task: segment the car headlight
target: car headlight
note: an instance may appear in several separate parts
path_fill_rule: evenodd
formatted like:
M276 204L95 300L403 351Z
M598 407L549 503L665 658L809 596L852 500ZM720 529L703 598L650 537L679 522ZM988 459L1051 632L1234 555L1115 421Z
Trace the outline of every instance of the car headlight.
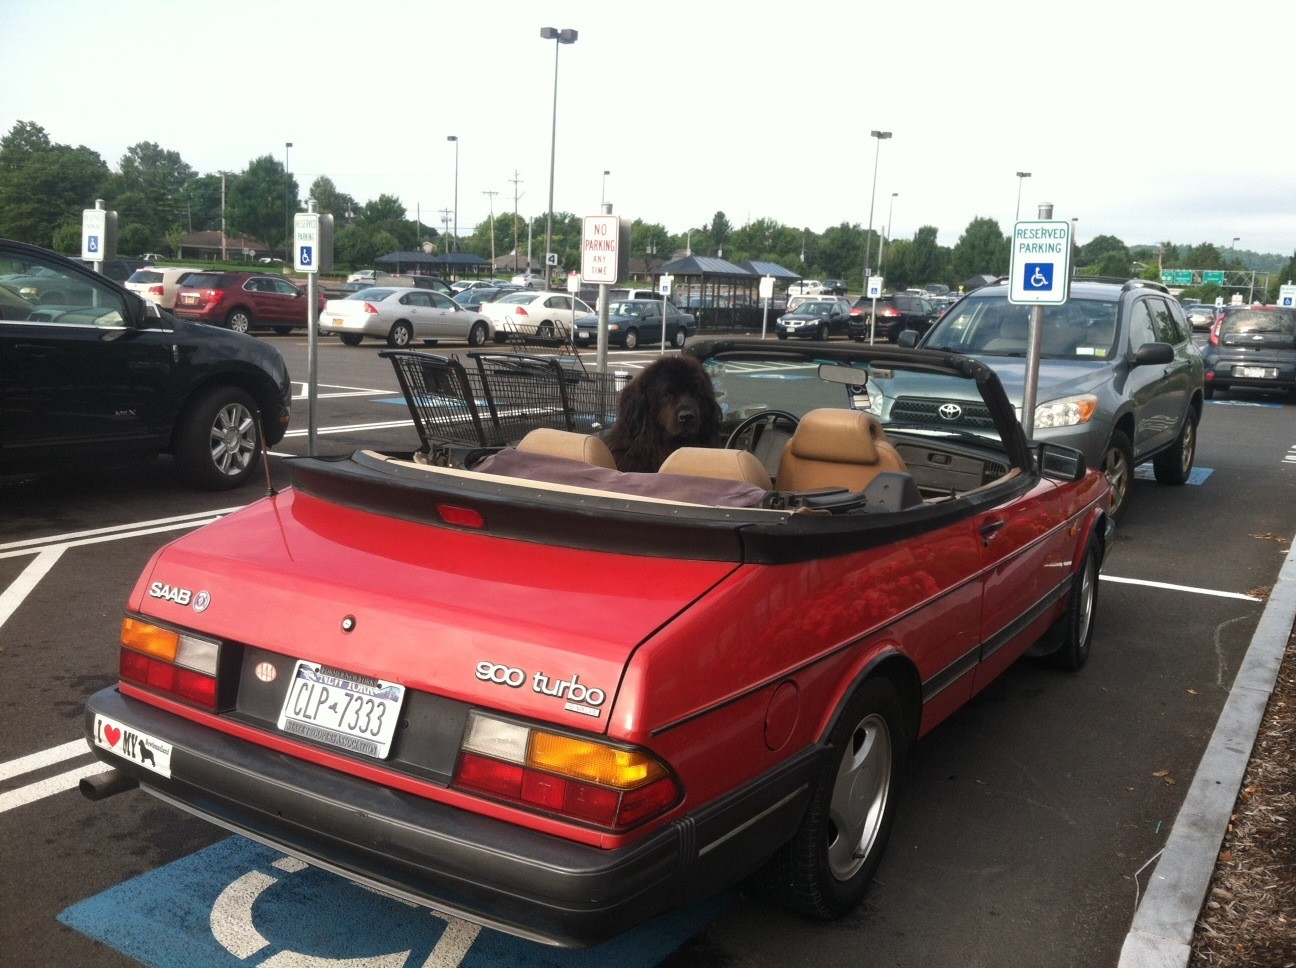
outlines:
M619 331L620 328L619 324L609 323L608 328L609 332Z
M1076 426L1088 422L1096 412L1098 398L1091 394L1082 394L1052 401L1036 406L1034 429L1044 429Z

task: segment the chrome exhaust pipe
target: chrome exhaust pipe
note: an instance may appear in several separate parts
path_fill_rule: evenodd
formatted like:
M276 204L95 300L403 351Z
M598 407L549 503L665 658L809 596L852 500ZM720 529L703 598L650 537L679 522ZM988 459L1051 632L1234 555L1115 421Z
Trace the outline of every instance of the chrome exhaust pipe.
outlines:
M109 769L108 771L81 778L79 782L79 791L88 799L96 802L126 791L132 790L138 787L138 781L119 769Z

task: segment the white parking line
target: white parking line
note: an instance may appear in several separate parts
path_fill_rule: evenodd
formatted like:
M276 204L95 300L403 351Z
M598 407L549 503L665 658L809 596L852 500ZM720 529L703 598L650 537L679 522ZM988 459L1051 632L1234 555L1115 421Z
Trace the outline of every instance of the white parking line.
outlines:
M107 763L96 762L0 795L0 814L52 795L76 788L82 778L105 772L111 768Z
M0 782L14 777L46 767L90 752L88 745L84 739L77 739L67 743L41 751L23 756L0 764Z
M393 421L340 426L324 428L317 428L316 434L336 434L413 426L413 420L403 420L401 421ZM289 430L284 436L288 437L303 437L308 435L308 429Z
M5 624L40 581L49 571L62 555L64 547L40 550L35 558L9 587L0 596L0 628Z
M364 388L345 385L334 385L320 384L319 387L324 389L350 391L356 391L361 393L384 394L390 394L393 390L385 389ZM304 395L307 384L303 381L291 381L293 385L301 387Z
M219 520L221 515L212 515L207 517L186 520L181 522L155 527L119 532L80 539L56 545L50 545L43 548L26 548L0 552L0 559L4 559L54 550L61 552L69 548L89 545L177 530L196 528Z
M138 529L214 516L220 516L238 510L243 506L235 506L226 508L116 525L0 544L0 552L14 549L45 545L66 544L74 542L78 539L117 532L134 531Z
M1120 577L1108 575L1100 575L1101 580L1122 584L1128 584L1203 595L1257 602L1263 601L1262 598L1246 594L1146 580Z

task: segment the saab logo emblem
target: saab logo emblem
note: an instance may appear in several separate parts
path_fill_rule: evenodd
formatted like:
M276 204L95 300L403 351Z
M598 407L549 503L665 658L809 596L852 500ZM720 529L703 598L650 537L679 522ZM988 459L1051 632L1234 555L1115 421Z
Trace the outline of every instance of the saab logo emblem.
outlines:
M205 590L201 590L195 596L193 602L193 609L197 612L202 612L206 610L210 603L210 594Z
M950 421L957 420L962 414L962 409L959 405L952 403L945 403L940 406L938 412L943 419Z
M156 598L173 602L182 606L186 606L190 604L193 597L192 591L178 586L173 586L160 582L153 582L149 589L149 596Z
M259 662L255 667L254 672L257 678L261 681L267 683L273 682L277 675L277 669L273 664L267 661Z

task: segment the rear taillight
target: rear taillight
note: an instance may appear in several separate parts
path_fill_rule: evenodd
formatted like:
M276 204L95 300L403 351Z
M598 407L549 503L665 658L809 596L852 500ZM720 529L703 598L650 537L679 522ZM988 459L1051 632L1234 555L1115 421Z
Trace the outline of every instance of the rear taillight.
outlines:
M858 307L851 307L849 314L852 317L860 317L864 314L862 309Z
M122 624L119 673L122 680L143 686L213 710L217 709L217 672L221 643L188 633L180 632L127 617Z
M223 299L225 294L223 290L215 289L207 291L207 299L209 303L216 303Z
M165 292L164 287L159 285L149 287L148 293L152 295L163 296Z
M516 315L525 317L530 315L523 306L519 305L514 307L513 313Z
M1215 320L1210 330L1209 337L1209 344L1218 346L1220 329L1222 324L1223 316L1221 313Z
M562 735L473 712L465 732L454 780L456 787L483 793L515 804L612 829L623 829L643 822L666 811L680 799L679 785L662 762L646 751L618 747L598 740ZM584 687L576 680L567 692Z
M371 303L365 302L363 305L363 311L367 314L378 314L378 310Z
M894 308L884 308L878 311L878 315L884 317L897 317L901 315L900 311Z

